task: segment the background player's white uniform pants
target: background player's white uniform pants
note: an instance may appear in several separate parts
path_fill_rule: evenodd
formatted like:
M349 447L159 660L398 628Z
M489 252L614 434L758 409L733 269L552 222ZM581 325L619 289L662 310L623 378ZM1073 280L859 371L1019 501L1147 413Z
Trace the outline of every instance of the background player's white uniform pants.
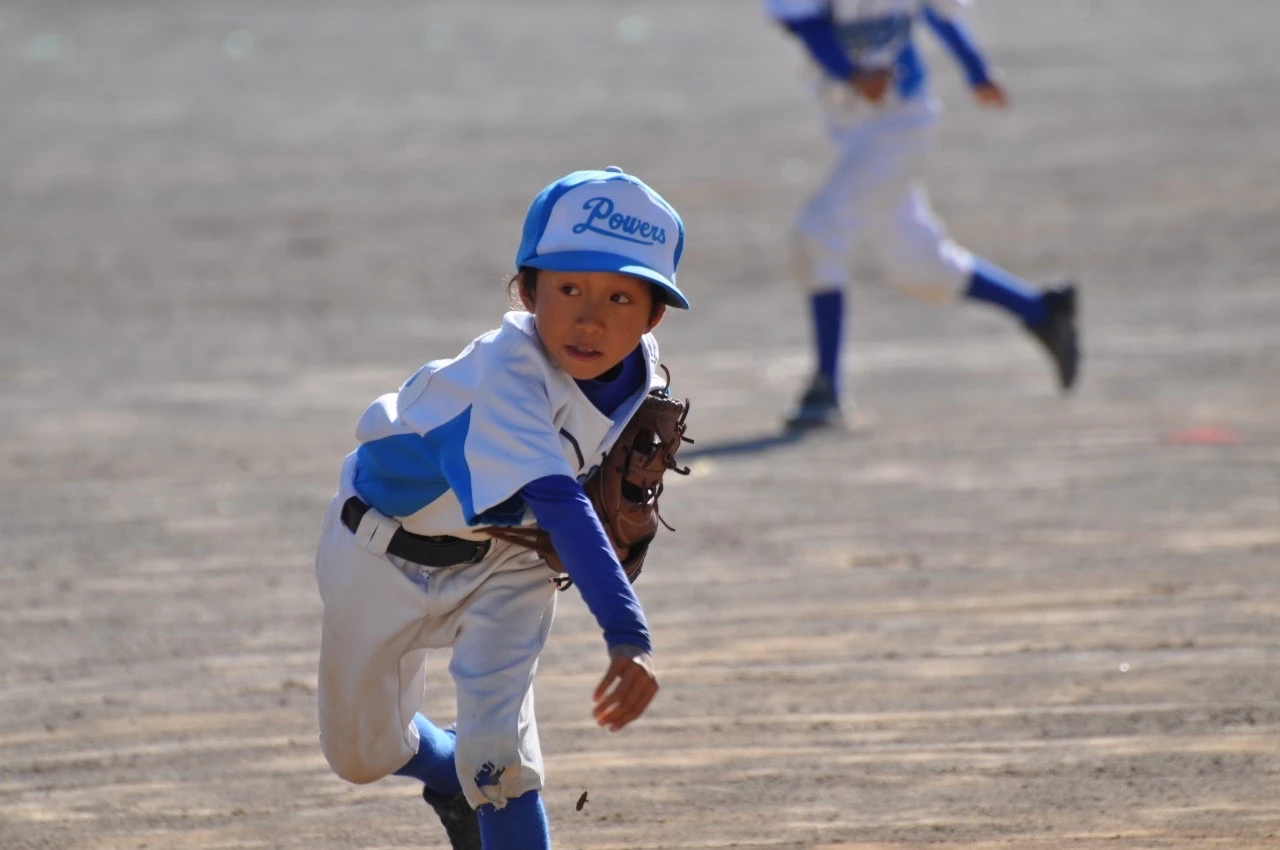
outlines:
M877 250L891 281L916 297L936 299L954 298L966 283L975 262L969 252L948 238L944 227L930 208L928 197L920 181L940 110L935 101L922 97L890 104L868 115L869 104L828 105L828 132L838 149L837 159L827 179L806 204L797 218L794 246L797 278L810 290L823 290L846 287L855 250L869 244Z
M405 576L372 542L367 549L340 521L340 508L353 493L354 453L344 463L338 492L324 519L316 560L317 583L324 605L318 692L321 743L326 759L338 775L351 782L368 783L395 772L417 752L419 734L411 721L425 694L425 662L427 649L454 647L449 669L457 685L457 771L464 792L474 808L489 801L502 808L506 800L543 786L543 766L534 713L532 685L538 657L549 635L555 607L553 575L542 562L522 548L496 543L483 562L430 571L425 590ZM487 766L500 783L477 787L475 774ZM385 549L385 534L371 536Z

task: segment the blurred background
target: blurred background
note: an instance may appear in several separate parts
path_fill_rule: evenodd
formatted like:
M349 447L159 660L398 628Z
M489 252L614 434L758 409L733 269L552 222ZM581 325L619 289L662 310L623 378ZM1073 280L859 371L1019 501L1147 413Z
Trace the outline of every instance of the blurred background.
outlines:
M1280 837L1278 647L1280 513L1279 73L1271 56L1280 8L1267 0L981 0L966 19L1012 97L1011 110L993 114L972 105L950 60L925 36L934 87L948 106L928 176L934 204L959 242L1038 281L1068 274L1081 281L1085 358L1079 391L1060 398L1042 356L992 310L909 302L868 262L853 293L847 379L871 427L789 443L772 439L810 370L806 307L787 270L786 231L831 161L795 43L744 0L375 2L11 0L0 8L0 772L0 847L17 848L443 847L443 832L408 780L349 787L329 772L317 745L313 707L320 607L311 573L315 535L364 405L499 322L524 211L536 191L568 170L616 164L644 178L679 209L689 232L680 281L695 306L657 331L677 392L693 399L694 475L670 486L663 512L680 531L662 537L638 588L654 629L664 689L645 721L615 737L597 731L587 714L604 647L576 593L566 593L537 685L553 834L560 847L1266 847ZM433 658L427 710L446 722L454 709L443 658Z

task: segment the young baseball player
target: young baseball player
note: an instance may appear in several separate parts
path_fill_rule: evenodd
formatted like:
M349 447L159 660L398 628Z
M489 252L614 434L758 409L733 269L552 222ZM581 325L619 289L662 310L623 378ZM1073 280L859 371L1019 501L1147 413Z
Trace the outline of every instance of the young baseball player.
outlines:
M814 83L829 135L839 150L833 170L800 212L794 225L793 248L796 274L809 295L817 369L788 425L800 429L840 422L840 357L844 320L844 302L852 257L858 249L874 243L891 278L907 293L929 299L967 298L988 303L1008 312L1042 345L1053 361L1060 386L1067 391L1075 382L1079 357L1076 324L1076 290L1071 284L1039 288L976 256L947 237L943 224L934 215L920 177L941 106L928 90L926 69L913 40L913 30L920 21L932 30L960 63L977 101L984 106L1004 107L1007 97L957 16L968 0L764 0L767 13L803 44L813 68Z
M359 447L346 457L318 546L316 572L324 607L318 697L322 750L334 771L349 782L368 783L392 774L418 778L456 848L549 848L549 831L540 792L544 777L531 687L555 611L555 576L536 552L483 534L482 527L537 526L549 534L557 555L603 632L609 664L593 695L595 721L614 732L640 717L658 690L645 616L581 483L588 478L650 390L664 384L652 331L669 307L689 307L675 280L685 235L678 213L638 178L611 168L571 173L546 187L528 209L511 285L526 311L514 311L452 358L427 362L395 392L376 398L356 426ZM456 728L443 728L417 712L425 692L424 656L448 646L457 696Z

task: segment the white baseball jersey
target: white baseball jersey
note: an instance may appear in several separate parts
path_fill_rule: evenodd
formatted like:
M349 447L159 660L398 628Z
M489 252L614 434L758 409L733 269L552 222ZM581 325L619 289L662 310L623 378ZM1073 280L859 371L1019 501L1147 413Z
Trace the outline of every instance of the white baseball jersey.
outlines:
M403 449L394 453L395 468L374 468L378 460L372 449L361 454L355 489L400 521L406 530L418 534L478 537L470 528L479 525L519 525L531 519L517 495L522 486L543 476L564 475L582 481L596 468L650 388L659 386L657 341L648 333L641 339L648 377L647 385L611 417L596 408L573 380L548 358L537 336L532 315L522 312L507 313L500 327L475 339L457 358L428 362L396 392L379 397L367 410L357 426L357 438L364 444L400 439Z
M927 69L915 46L913 37L914 25L926 10L937 18L945 19L958 15L969 0L765 0L766 11L773 19L785 24L825 15L830 17L833 34L842 51L856 67L863 70L894 69L894 84L882 102L874 107L857 97L842 80L834 79L809 58L811 81L830 122L846 126L854 121L871 119L896 105L927 97Z

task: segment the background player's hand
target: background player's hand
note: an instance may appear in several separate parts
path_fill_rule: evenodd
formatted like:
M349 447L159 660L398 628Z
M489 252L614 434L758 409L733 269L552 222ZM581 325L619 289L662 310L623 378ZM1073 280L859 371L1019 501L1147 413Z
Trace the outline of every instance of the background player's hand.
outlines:
M659 687L651 654L635 646L621 645L609 649L610 666L593 694L594 705L593 714L598 725L617 732L643 713L658 691Z
M889 68L869 71L855 71L847 80L848 84L863 98L873 103L878 103L884 98L892 78L892 72Z
M973 87L973 96L978 103L984 106L1003 108L1007 106L1008 100L1006 94L1001 86L993 80Z

